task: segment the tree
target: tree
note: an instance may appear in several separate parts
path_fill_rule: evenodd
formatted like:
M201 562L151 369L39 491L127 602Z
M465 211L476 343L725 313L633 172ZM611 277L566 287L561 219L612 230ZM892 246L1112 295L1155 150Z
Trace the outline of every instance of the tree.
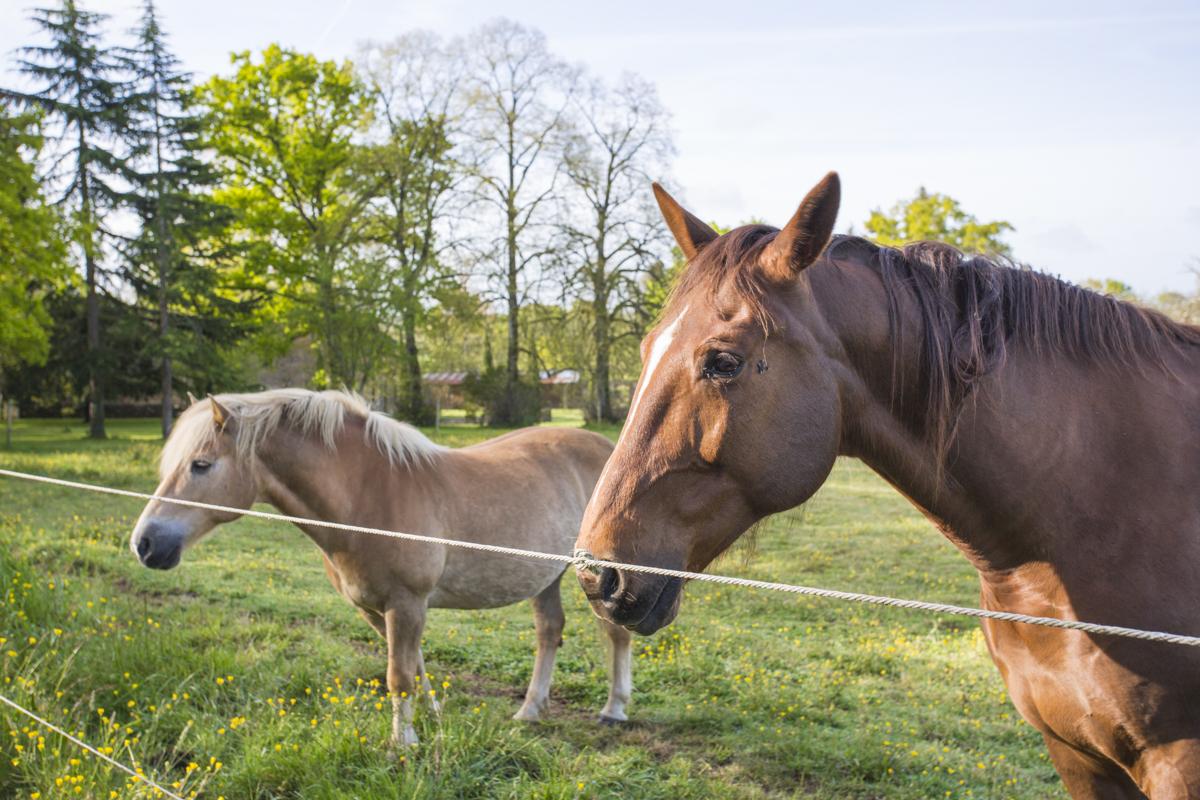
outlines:
M416 32L384 44L368 44L360 54L359 69L375 101L378 143L369 150L370 174L382 182L378 199L371 205L371 236L388 252L394 288L393 305L399 313L404 345L404 385L402 411L410 421L426 423L428 415L425 407L417 331L435 294L450 277L440 257L445 248L439 241L439 226L451 213L458 198L454 190L462 180L463 170L455 155L455 136L462 121L460 84L462 79L461 56L431 34Z
M599 421L616 421L612 400L611 361L613 344L626 337L640 337L639 312L642 281L655 263L665 232L649 191L650 180L660 179L673 152L666 111L660 104L653 86L633 75L626 75L612 91L596 81L579 94L574 104L578 128L565 150L564 169L571 191L561 215L568 244L566 285L575 297L590 301L593 411Z
M1192 261L1191 272L1195 280L1195 290L1190 294L1171 291L1160 293L1155 299L1154 306L1176 319L1187 324L1195 325L1200 324L1200 257L1194 257Z
M879 209L874 210L864 225L872 238L884 246L896 246L915 241L938 241L952 245L965 252L1010 255L1011 247L1002 239L1005 233L1015 229L1006 221L979 222L975 216L964 211L958 201L944 194L931 193L921 186L913 199L899 202L886 213Z
M1086 279L1082 285L1092 290L1124 301L1137 302L1138 297L1132 286L1124 282L1112 278L1102 279Z
M203 118L192 108L190 75L180 69L178 59L170 52L152 0L146 0L133 47L126 52L133 88L125 103L132 120L126 132L132 154L130 202L141 221L140 233L127 249L128 277L140 296L147 298L154 313L157 331L155 354L159 363L161 402L161 428L164 439L172 431L176 373L181 361L186 372L203 374L212 370L211 359L217 345L234 337L240 326L233 321L240 305L216 292L218 276L211 247L229 217L227 210L211 201L208 194L218 178L215 169L202 158L200 136Z
M370 97L348 64L339 64L270 45L257 61L247 52L233 55L234 76L213 78L196 91L206 110L206 144L212 147L225 174L214 198L236 211L235 235L244 245L244 279L274 294L274 305L266 311L277 316L292 335L313 337L320 367L315 383L362 389L391 343L383 327L393 292L377 253L364 248L365 207L377 196L381 181L371 178L354 136L363 132L370 116Z
M63 284L69 277L60 217L46 202L37 181L34 161L43 143L33 114L16 114L0 101L0 396L5 396L5 372L22 363L43 363L48 355L50 318L44 305L45 296L56 286Z
M110 233L104 224L106 212L121 201L121 188L115 179L123 170L122 162L111 146L124 121L118 78L123 66L99 45L99 28L106 16L81 10L73 0L64 0L60 7L34 10L32 19L49 38L49 45L22 48L21 70L42 84L32 93L10 93L45 110L48 119L60 126L58 141L62 151L53 162L49 179L64 184L56 201L70 210L73 242L81 259L85 278L90 415L90 435L94 438L105 438L104 414L106 361L102 347L100 297L102 245Z
M577 78L575 71L549 53L543 34L507 20L496 20L471 35L466 50L474 57L468 89L473 100L471 136L483 156L475 168L479 200L498 216L500 234L492 249L496 260L488 262L487 276L503 301L508 319L504 387L509 406L496 408L496 424L529 423L529 410L519 408L518 397L530 394L520 389L519 356L521 351L520 308L535 290L538 266L555 249L548 234L554 203L563 125Z

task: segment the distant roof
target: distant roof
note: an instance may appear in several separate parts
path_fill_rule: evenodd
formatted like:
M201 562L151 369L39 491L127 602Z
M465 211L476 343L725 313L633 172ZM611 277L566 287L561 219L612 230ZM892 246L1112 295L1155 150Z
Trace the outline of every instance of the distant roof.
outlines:
M423 382L429 385L457 386L463 384L469 373L464 371L452 372L448 371L428 373L422 377ZM576 370L567 369L555 372L543 371L539 374L540 383L547 385L576 384L580 382L580 373Z
M579 371L567 369L553 373L546 371L540 372L540 382L547 385L564 384L574 384L579 383L580 379Z
M463 384L468 374L466 371L460 372L437 372L425 374L422 378L424 383L434 385L444 385L453 386Z

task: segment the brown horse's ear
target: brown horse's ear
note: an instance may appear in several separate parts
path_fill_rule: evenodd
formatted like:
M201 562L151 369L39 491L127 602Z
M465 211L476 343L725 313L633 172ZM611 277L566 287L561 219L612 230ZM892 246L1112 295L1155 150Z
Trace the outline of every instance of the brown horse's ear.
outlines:
M215 426L222 432L233 418L232 412L217 401L217 400L211 393L206 396L209 400Z
M793 279L819 256L829 241L832 234L840 203L840 181L837 172L829 172L806 196L791 219L774 240L762 253L760 265L770 280L781 283Z
M691 260L704 245L717 238L719 234L708 225L686 210L659 184L656 182L651 185L661 212L670 230L687 259Z

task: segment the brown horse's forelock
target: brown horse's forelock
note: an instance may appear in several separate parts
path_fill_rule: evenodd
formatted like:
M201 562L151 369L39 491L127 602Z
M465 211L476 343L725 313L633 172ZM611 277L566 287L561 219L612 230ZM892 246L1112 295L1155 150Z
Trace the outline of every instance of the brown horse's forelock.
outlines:
M756 263L762 251L778 234L778 229L764 225L747 225L735 229L704 246L695 257L684 269L665 308L672 309L677 298L689 296L698 290L714 302L729 283L735 295L744 301L759 322L766 328L771 321L766 305L770 285L762 278L759 270L745 268Z
M1200 345L1200 328L1176 322L1160 313L1083 288L1001 257L966 254L947 244L923 241L899 248L883 247L856 236L834 236L824 255L836 265L839 259L858 256L879 273L887 296L890 334L895 347L892 381L895 401L902 392L900 362L903 350L900 302L904 296L914 301L920 311L920 358L918 369L924 401L912 425L925 433L941 465L953 442L963 406L981 380L1004 366L1010 345L1018 344L1039 353L1060 354L1102 365L1137 370L1166 369L1167 354ZM666 308L674 307L676 300L700 291L713 300L731 288L768 331L772 321L766 302L772 288L759 269L750 268L779 231L774 227L750 224L736 229L706 245L684 270Z

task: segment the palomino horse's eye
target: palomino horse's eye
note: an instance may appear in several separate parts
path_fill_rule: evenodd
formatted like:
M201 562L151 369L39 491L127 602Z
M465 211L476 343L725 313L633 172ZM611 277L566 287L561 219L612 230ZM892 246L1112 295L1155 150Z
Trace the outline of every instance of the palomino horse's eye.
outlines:
M705 378L727 379L735 377L740 373L744 365L744 360L739 356L733 353L725 351L711 351L707 357L702 372Z
M202 459L197 459L192 461L190 466L192 474L204 474L212 467L212 463Z

